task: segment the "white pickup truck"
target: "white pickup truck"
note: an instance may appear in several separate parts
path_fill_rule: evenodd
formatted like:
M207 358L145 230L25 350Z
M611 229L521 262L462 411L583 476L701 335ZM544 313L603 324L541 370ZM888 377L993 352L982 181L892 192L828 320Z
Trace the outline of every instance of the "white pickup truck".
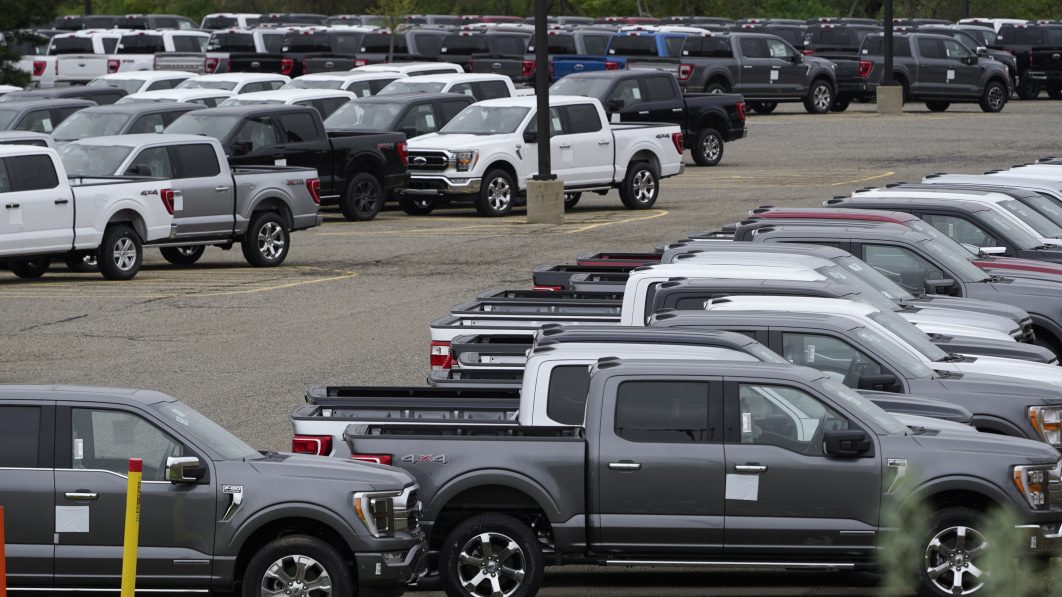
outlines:
M0 204L5 209L0 221L0 257L12 272L23 278L36 278L45 274L53 258L63 258L72 270L85 271L87 257L95 257L100 273L109 280L126 280L133 278L139 270L143 256L142 243L167 238L174 232L173 219L174 194L169 180L125 177L87 178L70 181L56 151L50 148L16 145L0 145Z
M114 51L120 38L124 32L120 30L84 30L68 34L60 34L53 37L47 50L45 56L38 57L39 66L35 61L33 79L39 87L50 87L59 84L83 84L101 75L107 74L107 55Z
M121 72L156 70L156 53L177 53L197 55L190 68L180 65L178 69L171 64L168 70L191 70L202 65L204 52L210 35L204 32L183 30L148 30L128 32L121 37L113 54L107 61L106 70L98 75Z
M438 132L409 140L409 164L411 180L401 197L401 205L408 214L423 214L432 211L435 198L457 201L473 201L480 215L501 216L508 214L525 191L528 181L538 172L536 97L518 97L483 101L467 107ZM624 204L629 209L649 209L659 197L661 179L682 173L683 140L680 126L668 124L611 124L597 99L573 96L550 96L551 148L553 172L564 183L567 203L577 201L580 193L586 191L605 193L616 187Z

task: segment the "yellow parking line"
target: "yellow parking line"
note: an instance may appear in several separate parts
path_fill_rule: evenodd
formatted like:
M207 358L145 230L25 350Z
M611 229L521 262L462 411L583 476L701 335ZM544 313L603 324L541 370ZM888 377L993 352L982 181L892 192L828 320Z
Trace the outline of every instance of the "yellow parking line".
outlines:
M573 234L583 232L600 227L617 224L624 224L667 216L670 212L668 210L660 209L646 215L633 217L612 221L605 221L594 223L572 230L563 231L564 234Z
M878 179L883 178L890 176L895 175L895 171L889 171L882 174L877 175L858 179L854 180L844 181L832 183L828 186L837 186L849 184L856 184L861 182L865 182Z

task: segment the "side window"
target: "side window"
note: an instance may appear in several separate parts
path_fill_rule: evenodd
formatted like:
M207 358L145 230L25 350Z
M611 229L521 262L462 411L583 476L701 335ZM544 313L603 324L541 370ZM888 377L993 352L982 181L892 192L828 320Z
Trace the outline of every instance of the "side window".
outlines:
M880 375L884 372L879 364L866 354L842 340L825 335L798 333L782 333L783 357L793 364L810 367L827 373L837 381L851 387L858 387L859 378L866 375Z
M593 105L587 104L580 104L576 105L564 106L562 108L568 120L568 124L569 132L573 134L584 133L593 133L601 130L602 126L601 122L601 118L597 110Z
M286 83L283 81L276 80L278 81L271 81L263 83L263 90L267 91L276 90L282 87Z
M462 101L445 101L439 103L438 107L440 114L441 122L439 123L440 127L448 122L465 108L468 104Z
M641 88L637 79L626 79L618 83L616 87L609 96L609 101L618 100L622 102L622 110L639 103L643 101Z
M395 79L378 79L376 80L369 81L369 87L370 91L368 95L374 95ZM354 91L352 87L349 91ZM359 97L362 94L358 93Z
M945 54L948 59L957 60L974 55L969 50L960 43L952 39L942 40L942 41Z
M136 174L155 177L174 178L174 169L171 160L170 154L167 147L156 147L143 150L133 160L127 174Z
M354 94L358 97L367 97L373 95L374 91L368 81L359 81L350 84L344 89Z
M208 144L175 145L180 165L178 178L200 178L215 177L220 174L220 168L214 147Z
M281 144L274 127L272 117L254 117L248 119L242 126L232 142L234 155L241 155L272 146Z
M865 244L863 258L866 263L906 289L915 293L924 291L926 280L945 278L944 273L920 256L903 247Z
M318 101L316 106L321 115L322 119L326 118L336 111L340 107L349 101L347 98L326 98Z
M509 91L504 82L500 81L486 81L488 82L474 83L473 87L476 91L475 95L478 101L492 99L509 97Z
M761 38L741 38L739 41L741 52L746 58L769 58L770 56L765 40Z
M59 187L59 181L55 167L51 157L47 155L28 155L26 156L14 156L6 159L6 165L11 178L12 190L17 192L53 189Z
M590 378L589 367L584 365L567 365L554 367L551 372L547 398L547 416L554 421L566 425L580 426L584 424L586 402Z
M127 134L149 133L161 133L166 124L162 114L149 114L140 117L136 120L127 132Z
M475 97L470 83L463 83L461 84L457 84L451 87L448 92L451 93L463 94L471 97Z
M557 107L550 108L550 114L551 136L556 136L566 134L562 122L562 120ZM537 132L537 114L530 121L525 131L530 132Z
M256 92L265 91L269 90L264 82L251 82L244 85L237 93L240 94Z
M31 406L0 406L0 467L23 468L35 468L39 466L40 407Z
M1000 246L999 241L991 234L967 219L960 217L926 213L921 216L926 222L948 237L960 243L981 247Z
M910 38L900 38L894 40L894 55L901 57L912 57L911 44Z
M674 86L671 81L666 77L654 76L656 77L649 77L643 80L646 98L646 101L653 102L674 100L677 94Z
M917 44L918 42L919 53L923 58L932 59L941 59L945 58L942 45L941 46L940 40L928 38L919 38Z
M184 455L183 446L167 434L138 416L119 411L74 408L72 412L72 461L74 469L105 470L125 475L128 468L128 459L134 457L143 459L143 480L148 481L164 481L166 458Z
M12 183L11 179L10 179L6 165L7 159L0 159L0 193L6 193L13 192Z
M802 454L814 456L823 456L822 437L826 431L846 430L849 426L847 420L812 396L798 389L783 386L740 384L739 396L741 443L745 444L774 446Z
M15 126L15 130L21 130L46 133L51 133L57 123L53 123L53 119L49 110L45 109L32 111L25 115L19 123Z
M615 432L617 436L631 442L652 443L701 443L709 441L709 384L704 382L652 381L628 381L620 384L617 394L615 414Z
M773 58L780 58L785 59L796 54L787 44L786 45L783 41L775 39L767 39L766 42L769 54Z
M409 110L403 118L399 125L400 131L412 131L407 136L417 136L433 132L438 129L438 123L431 104L423 104L414 107Z
M290 114L283 114L278 117L285 138L282 142L293 143L310 142L316 140L319 135L315 122L312 116L307 113L294 113Z

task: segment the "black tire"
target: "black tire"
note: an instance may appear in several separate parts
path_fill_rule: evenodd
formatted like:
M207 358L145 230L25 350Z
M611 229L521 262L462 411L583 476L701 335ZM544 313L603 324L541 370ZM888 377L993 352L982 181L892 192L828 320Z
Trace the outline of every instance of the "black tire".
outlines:
M526 524L509 516L498 514L481 514L470 517L454 527L446 537L439 553L439 572L441 583L448 597L481 597L493 594L491 584L497 582L504 594L514 597L527 597L535 595L542 585L544 574L544 560L536 536ZM505 571L524 571L519 580ZM466 587L478 579L471 589ZM482 541L486 534L488 542ZM481 566L476 565L477 561L482 562Z
M832 112L842 112L846 111L849 107L852 100L847 98L845 99L835 98L830 110Z
M660 186L659 177L652 165L647 162L635 162L629 165L626 175L619 190L622 202L629 209L649 209L655 204L660 192Z
M1055 85L1047 87L1047 92L1050 98L1054 100L1062 100L1062 86Z
M170 263L176 265L190 265L195 263L202 257L205 252L205 245L189 245L191 246L171 247L160 248L160 252L163 258Z
M274 267L283 263L290 248L290 238L285 219L275 212L263 211L254 214L242 241L241 246L244 257L249 264L256 267Z
M143 257L142 241L134 229L125 224L114 224L107 227L97 253L97 267L104 278L111 280L129 280L136 276L142 263Z
M564 194L564 206L565 210L569 210L574 208L579 202L581 198L582 194L581 192L568 192Z
M283 570L296 581L311 582L321 579L326 574L334 596L353 595L355 590L352 571L342 555L333 547L321 539L303 535L288 535L271 541L255 553L248 562L241 580L241 597L262 597L263 589L275 593L283 593L286 589L272 570L279 569ZM304 565L309 558L313 563L301 568L302 578L297 578L298 572L293 559L301 557Z
M998 81L989 81L986 86L979 103L980 107L984 113L997 113L1002 111L1007 102L1007 94L1006 87Z
M50 266L50 258L44 257L35 259L21 260L15 260L7 262L8 267L17 277L25 279L37 279L44 275L48 270Z
M81 253L68 256L63 260L70 271L78 273L94 273L98 271L98 268L95 254L87 253Z
M483 177L480 192L475 204L477 211L480 215L491 217L501 217L507 215L511 212L518 191L512 176L507 171L500 169L492 169Z
M1040 91L1040 85L1034 80L1027 78L1020 82L1015 91L1019 99L1024 100L1033 100L1038 99Z
M934 112L944 112L950 107L951 103L943 101L926 101L925 104L929 111Z
M825 80L821 79L814 80L803 101L804 106L807 112L811 114L823 114L828 113L834 102L834 94L832 86Z
M938 585L950 586L956 572L949 565L934 581L930 576L929 569L946 563L948 559L944 555L941 550L932 547L932 542L935 538L945 547L956 552L960 551L955 541L960 528L964 529L963 552L970 556L968 561L975 564L985 554L985 550L976 551L971 554L984 539L984 513L973 509L964 507L949 507L936 512L930 520L928 527L921 535L917 556L919 588L918 593L924 597L946 597L953 594L950 590L946 590ZM971 588L980 581L967 572L962 572L963 588Z
M426 215L430 214L439 202L429 196L409 195L401 194L398 201L400 207L407 215Z
M352 177L348 183L346 190L339 203L340 210L348 221L368 221L374 219L380 211L385 201L385 195L380 181L374 176L367 172L359 172Z
M705 128L698 131L691 146L691 154L696 164L703 166L715 166L721 161L724 151L724 140L721 134L715 128Z
M707 83L704 89L704 93L713 94L718 94L729 93L729 87L723 82L718 80L714 80Z
M754 112L761 114L771 114L777 107L779 102L763 101L748 101L748 107Z

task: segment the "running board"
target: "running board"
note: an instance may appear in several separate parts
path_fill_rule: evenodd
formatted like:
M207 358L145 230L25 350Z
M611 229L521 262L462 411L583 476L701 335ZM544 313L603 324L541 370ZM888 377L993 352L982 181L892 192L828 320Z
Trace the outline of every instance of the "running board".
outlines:
M726 567L749 568L791 568L820 569L827 568L854 569L857 565L852 563L818 562L769 562L739 561L687 561L665 560L605 560L605 566L658 566L675 567L679 566L702 567Z

